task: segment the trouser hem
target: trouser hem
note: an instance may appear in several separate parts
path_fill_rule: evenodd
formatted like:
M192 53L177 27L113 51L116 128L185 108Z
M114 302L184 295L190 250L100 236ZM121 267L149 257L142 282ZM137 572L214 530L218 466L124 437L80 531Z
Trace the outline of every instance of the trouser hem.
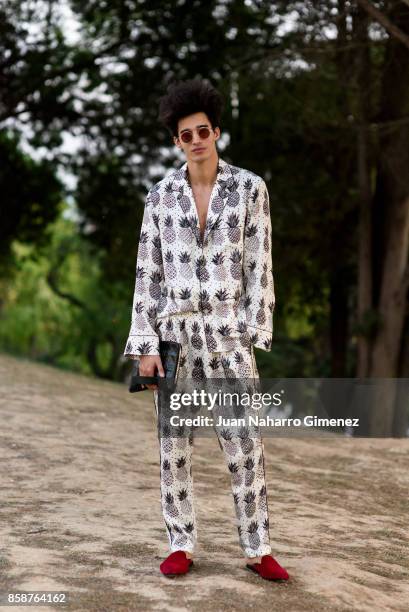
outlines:
M265 555L270 555L272 551L271 546L264 546L264 547L254 550L256 549L251 549L247 548L243 549L246 556L250 558L255 557L261 557Z
M172 545L174 546L170 546L170 548L171 552L175 552L180 550L192 554L194 551L194 546L190 546L188 545L181 547L182 546Z

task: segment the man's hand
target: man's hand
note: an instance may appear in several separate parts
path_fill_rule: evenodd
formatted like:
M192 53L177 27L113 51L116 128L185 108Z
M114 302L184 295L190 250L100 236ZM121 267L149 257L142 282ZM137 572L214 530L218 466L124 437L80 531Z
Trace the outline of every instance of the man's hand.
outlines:
M140 357L139 372L141 376L155 376L157 370L159 376L164 377L165 375L160 356L158 355L151 356L145 355ZM146 385L146 387L151 390L157 390L158 386L154 384Z

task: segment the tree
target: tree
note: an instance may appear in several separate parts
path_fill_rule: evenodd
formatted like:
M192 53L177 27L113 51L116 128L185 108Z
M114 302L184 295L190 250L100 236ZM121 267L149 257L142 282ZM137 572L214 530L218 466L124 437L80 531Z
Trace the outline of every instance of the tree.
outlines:
M0 264L3 276L10 274L11 260L10 246L13 240L17 238L24 242L40 246L48 239L45 231L48 224L55 219L59 212L59 204L61 200L62 187L55 175L55 169L53 165L45 160L41 162L34 162L29 156L22 153L15 138L0 132L0 190L2 195L0 211Z

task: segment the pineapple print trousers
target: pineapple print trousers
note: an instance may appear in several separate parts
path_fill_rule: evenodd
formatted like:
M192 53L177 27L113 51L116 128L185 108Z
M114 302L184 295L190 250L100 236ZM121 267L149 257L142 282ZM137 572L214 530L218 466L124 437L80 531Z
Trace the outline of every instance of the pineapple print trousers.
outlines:
M271 553L268 508L264 461L263 444L260 433L243 435L241 431L229 432L228 428L214 425L216 435L226 463L226 470L230 473L232 493L240 546L247 557L256 557ZM171 552L181 550L193 553L197 539L197 529L194 506L192 467L192 458L194 435L182 437L159 437L160 462L161 504ZM221 352L208 352L201 313L184 313L168 316L162 329L167 331L160 335L162 339L180 342L182 346L181 358L178 379L182 377L200 381L204 378L259 378L252 345L243 346L236 338L234 349ZM154 391L155 410L158 416L158 392Z

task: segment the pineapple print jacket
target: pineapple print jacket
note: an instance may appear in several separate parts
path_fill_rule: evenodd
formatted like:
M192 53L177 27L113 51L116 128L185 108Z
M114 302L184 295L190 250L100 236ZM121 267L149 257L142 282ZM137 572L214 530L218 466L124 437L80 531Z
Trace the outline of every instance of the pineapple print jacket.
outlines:
M154 185L147 194L137 256L136 274L130 331L124 354L130 356L159 355L159 339L172 340L173 314L200 313L209 352L221 352L250 343L263 350L271 351L275 300L271 246L271 222L268 191L264 180L253 172L229 164L219 157L217 175L210 198L204 235L202 240L197 210L189 179L186 162L178 169Z

